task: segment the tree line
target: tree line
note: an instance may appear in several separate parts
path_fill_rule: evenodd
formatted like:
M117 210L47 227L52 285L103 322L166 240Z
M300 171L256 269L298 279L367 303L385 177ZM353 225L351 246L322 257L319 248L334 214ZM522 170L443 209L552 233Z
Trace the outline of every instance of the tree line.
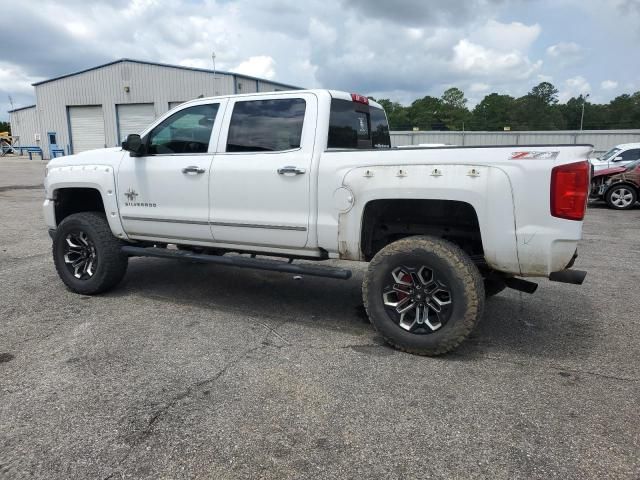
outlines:
M525 95L518 98L504 94L492 93L488 95L472 109L468 108L464 92L456 87L447 89L440 98L428 96L415 100L408 107L387 99L374 99L384 107L387 113L391 130L470 130L474 131L533 130L577 130L581 127L586 130L627 129L640 128L640 91L630 94L619 95L607 104L596 104L588 101L588 96L571 97L566 103L559 103L557 90L554 85L548 82L542 82L534 87Z

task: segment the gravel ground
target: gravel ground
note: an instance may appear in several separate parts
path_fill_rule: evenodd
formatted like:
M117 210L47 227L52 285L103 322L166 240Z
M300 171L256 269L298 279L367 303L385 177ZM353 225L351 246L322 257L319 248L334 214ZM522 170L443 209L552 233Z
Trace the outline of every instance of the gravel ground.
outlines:
M640 478L640 294L640 209L618 213L596 205L589 210L576 267L590 272L583 287L541 281L535 296L508 290L488 301L483 320L471 337L457 352L441 358L423 358L394 351L383 344L361 312L361 269L348 282L308 277L297 281L290 275L153 259L133 259L124 282L111 293L91 298L69 293L56 276L50 253L50 243L41 215L43 162L0 158L0 478L92 479L227 478L424 478L566 479Z

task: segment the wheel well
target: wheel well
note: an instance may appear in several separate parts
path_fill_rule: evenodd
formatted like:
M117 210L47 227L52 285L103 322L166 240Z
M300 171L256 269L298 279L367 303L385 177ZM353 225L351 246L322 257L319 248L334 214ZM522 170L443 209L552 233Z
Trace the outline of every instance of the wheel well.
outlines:
M608 187L604 194L605 196L614 188L619 186L623 186L628 187L635 191L638 194L640 194L640 187L628 181L618 181L620 182L613 183Z
M369 202L365 207L363 218L361 234L361 245L362 253L366 260L370 260L378 251L391 242L413 235L430 235L448 240L459 246L472 257L483 257L481 234L477 215L474 208L466 202L446 200L421 200L404 199L400 200L377 200Z
M103 201L99 191L92 188L64 188L55 191L55 212L56 224L60 224L61 221L68 216L75 213L91 211L101 212L105 212Z

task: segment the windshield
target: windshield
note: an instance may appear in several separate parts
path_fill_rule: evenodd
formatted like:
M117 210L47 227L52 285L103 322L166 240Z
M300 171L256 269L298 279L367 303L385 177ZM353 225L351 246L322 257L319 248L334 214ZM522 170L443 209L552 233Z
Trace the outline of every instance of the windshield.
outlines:
M621 149L616 147L614 147L599 157L597 158L602 161L606 161L614 157L617 153L621 151Z
M369 105L342 99L332 99L331 108L328 141L328 148L363 149L389 149L391 145L388 123L384 110Z

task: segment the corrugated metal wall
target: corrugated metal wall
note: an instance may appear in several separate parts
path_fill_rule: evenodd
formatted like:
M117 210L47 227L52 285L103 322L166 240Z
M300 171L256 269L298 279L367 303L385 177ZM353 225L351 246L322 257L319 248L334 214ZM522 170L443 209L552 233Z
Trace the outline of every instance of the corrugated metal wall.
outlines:
M36 107L33 107L22 109L16 111L10 112L10 120L12 136L19 136L19 144L22 146L39 146L44 142L35 142L35 134L40 132Z
M277 88L285 89L276 83L266 82L237 74L215 73L215 86L213 73L149 64L125 61L44 83L36 85L36 101L43 143L46 143L45 133L56 131L58 144L68 151L68 147L72 142L69 133L68 106L102 105L105 127L105 147L118 146L116 104L153 103L156 117L168 112L170 102L182 102L202 96L209 96L256 92L258 87L263 91L270 91ZM48 145L42 145L43 150L48 150Z
M548 144L593 144L596 152L603 152L618 144L636 142L640 142L640 129L635 130L595 130L573 131L546 131L494 132L426 131L391 131L391 140L392 146L427 144L441 143L462 146L485 145L525 145Z

